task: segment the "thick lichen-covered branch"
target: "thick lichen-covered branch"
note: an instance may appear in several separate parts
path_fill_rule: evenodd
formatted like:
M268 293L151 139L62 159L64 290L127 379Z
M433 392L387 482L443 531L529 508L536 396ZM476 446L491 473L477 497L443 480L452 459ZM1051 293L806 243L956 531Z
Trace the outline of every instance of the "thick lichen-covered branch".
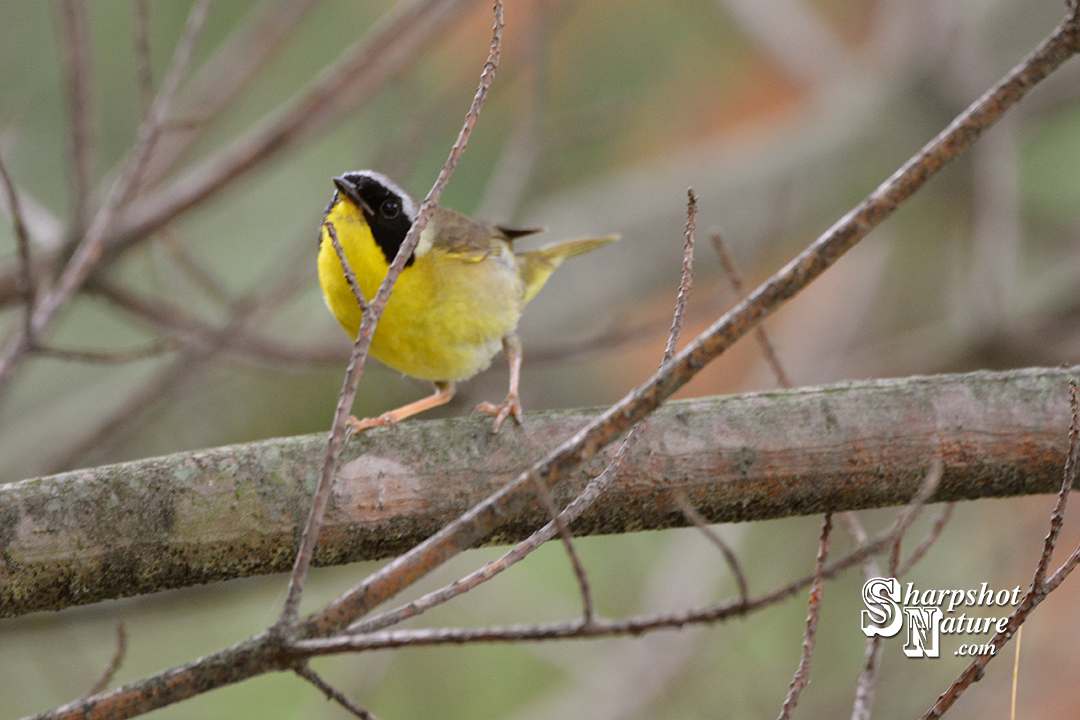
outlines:
M711 522L743 521L908 503L933 457L941 456L945 472L934 501L1053 492L1060 483L1069 424L1068 381L1076 370L1031 369L1007 372L908 378L673 402L658 410L612 488L572 526L575 535L624 532L686 525L679 498L683 495ZM288 571L325 449L324 434L264 441L77 471L0 486L0 618L248 575ZM530 414L520 429L492 437L484 420L417 421L353 438L346 447L315 560L323 565L394 556L408 549L505 484L555 444L590 423L599 409ZM517 541L548 520L546 510L535 504L530 511L504 519L486 543ZM552 490L557 503L567 503L608 461L602 453Z

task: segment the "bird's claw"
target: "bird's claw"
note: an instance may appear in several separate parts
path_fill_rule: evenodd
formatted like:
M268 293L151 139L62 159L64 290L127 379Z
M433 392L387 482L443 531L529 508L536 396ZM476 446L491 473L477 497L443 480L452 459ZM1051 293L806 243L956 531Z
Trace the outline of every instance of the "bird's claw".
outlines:
M516 393L510 393L501 405L495 405L486 401L479 404L473 409L470 415L481 412L495 416L492 427L491 434L497 434L504 420L511 416L519 426L522 421L522 410L520 399Z
M357 434L376 427L392 426L396 425L396 420L391 413L385 413L377 417L359 419L354 416L349 416L346 420L347 431L349 435Z

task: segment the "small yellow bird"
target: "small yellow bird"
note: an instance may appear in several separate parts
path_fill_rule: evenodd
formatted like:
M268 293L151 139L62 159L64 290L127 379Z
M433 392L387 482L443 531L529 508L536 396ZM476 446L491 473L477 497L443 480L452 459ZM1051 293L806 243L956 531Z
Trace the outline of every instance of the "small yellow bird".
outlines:
M522 311L564 259L590 251L618 239L617 235L568 241L516 255L512 250L512 240L540 230L509 228L477 221L447 209L436 208L395 286L372 339L370 354L390 367L411 376L435 382L434 394L374 418L347 420L354 432L395 423L424 410L447 403L455 395L455 383L486 369L501 346L510 364L509 394L501 405L482 402L475 410L495 415L492 432L496 433L509 415L520 425L522 411L518 392L522 354L515 331ZM420 203L387 177L365 169L333 178L337 189L326 209L318 256L318 274L327 305L351 338L357 337L362 314L326 226L331 223L362 294L369 302L374 296L418 212Z

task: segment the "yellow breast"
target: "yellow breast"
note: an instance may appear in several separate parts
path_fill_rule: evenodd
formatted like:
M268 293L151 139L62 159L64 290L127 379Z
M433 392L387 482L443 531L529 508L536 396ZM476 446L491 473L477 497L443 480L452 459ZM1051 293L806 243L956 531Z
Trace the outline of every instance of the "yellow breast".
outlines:
M390 367L414 377L436 381L463 380L486 368L501 347L502 338L516 329L523 304L524 289L508 242L495 242L489 255L450 253L431 241L438 231L433 222L426 231L413 263L401 273L372 340L371 355ZM388 269L388 263L359 213L347 201L338 201L325 218L334 224L339 241L366 300L372 300ZM318 275L328 306L350 337L356 338L362 316L324 226L318 256Z

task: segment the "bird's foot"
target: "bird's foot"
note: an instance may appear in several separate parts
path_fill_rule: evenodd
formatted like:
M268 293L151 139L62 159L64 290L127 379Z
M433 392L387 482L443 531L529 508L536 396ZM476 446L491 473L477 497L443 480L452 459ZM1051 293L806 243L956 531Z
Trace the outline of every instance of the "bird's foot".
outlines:
M522 421L522 408L519 396L515 393L510 393L501 405L495 405L489 402L482 402L474 408L470 415L480 412L490 414L495 416L491 430L492 434L498 434L502 424L508 417L512 416L516 423L520 425Z
M357 434L376 427L393 426L397 423L397 419L391 411L377 417L360 419L350 415L346 420L347 431L349 435Z

